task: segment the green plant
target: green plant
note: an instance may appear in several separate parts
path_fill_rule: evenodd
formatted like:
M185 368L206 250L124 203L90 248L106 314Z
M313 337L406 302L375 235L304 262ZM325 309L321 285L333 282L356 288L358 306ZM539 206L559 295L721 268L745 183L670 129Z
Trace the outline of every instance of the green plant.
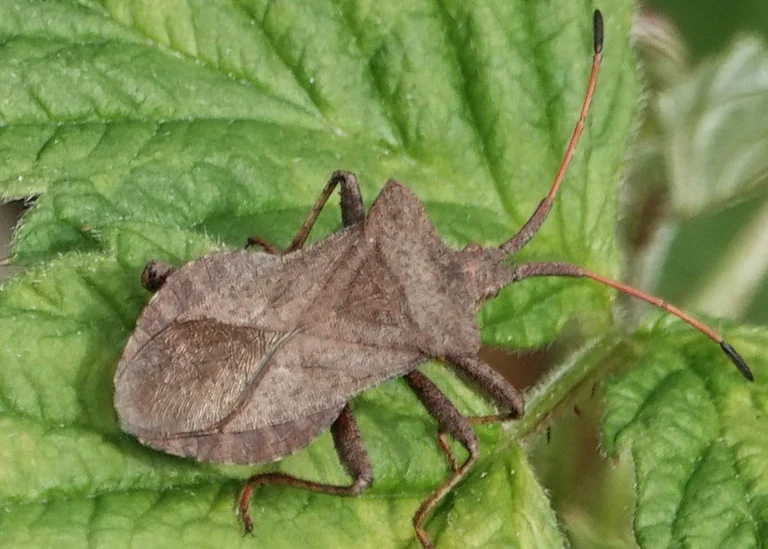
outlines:
M180 263L221 247L239 247L253 233L284 247L332 169L355 170L369 202L388 176L403 180L423 199L442 236L454 244L499 242L523 223L549 185L577 115L591 58L591 6L570 2L377 2L331 0L305 3L234 0L230 2L1 2L0 194L6 198L38 196L17 232L13 260L27 271L4 285L0 294L0 533L4 547L86 546L199 547L414 547L410 518L420 499L444 478L448 467L435 442L435 427L406 388L394 381L361 396L354 403L378 479L369 494L349 500L277 488L258 490L253 506L255 537L242 538L232 506L241 482L253 469L199 464L152 452L118 430L112 407L112 373L147 296L138 279L148 258ZM568 331L568 352L554 372L528 393L528 415L509 429L479 428L483 456L473 474L437 512L428 527L440 547L560 547L565 541L543 487L536 480L521 441L535 439L575 389L617 374L607 384L603 444L608 455L626 447L635 465L637 497L633 528L640 547L753 547L766 542L765 416L768 332L755 328L729 328L728 337L753 365L758 382L747 385L710 341L669 319L648 323L630 335L614 321L612 291L580 281L536 280L509 288L478 314L486 344L527 348L543 346ZM631 4L608 0L600 6L606 18L605 64L588 129L550 220L524 255L529 258L568 260L616 276L621 263L616 237L618 183L640 93L628 38ZM311 478L344 479L326 434L310 448L278 464L280 469ZM487 404L436 364L426 368L464 411L487 412ZM313 236L325 235L339 224L331 207L321 216Z

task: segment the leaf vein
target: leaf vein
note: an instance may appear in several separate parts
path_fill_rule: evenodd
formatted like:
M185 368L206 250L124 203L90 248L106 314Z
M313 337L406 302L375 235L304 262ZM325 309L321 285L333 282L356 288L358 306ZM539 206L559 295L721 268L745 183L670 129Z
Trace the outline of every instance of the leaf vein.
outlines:
M58 124L53 127L53 131L42 145L41 145L36 154L35 159L36 162L40 162L42 157L48 149L53 143L58 135L60 127Z
M299 68L301 64L300 60L303 58L304 52L299 56L299 61L294 65L289 58L277 44L277 37L268 30L268 26L266 20L269 14L269 4L261 20L258 19L250 6L235 1L235 5L241 9L249 19L253 21L265 38L268 44L286 68L289 70L298 86L303 89L310 101L325 120L328 120L325 112L323 108L323 101L321 96Z
M401 112L396 109L391 97L386 92L385 82L380 76L378 72L374 70L373 61L377 52L374 52L366 61L364 65L373 85L374 90L381 103L388 118L394 127L397 139L401 147L407 151L407 127L406 120L402 117L397 115ZM340 0L331 0L340 14L342 20L346 26L354 40L358 51L362 58L364 55L361 31L354 24L354 23L347 13L339 3Z
M482 120L477 101L472 100L472 85L473 80L470 76L470 72L477 67L477 60L473 58L467 62L461 52L470 51L461 41L457 34L456 23L444 4L444 0L434 0L447 42L452 52L453 59L459 79L460 90L458 94L469 117L469 124L477 140L477 146L481 161L487 172L495 189L505 213L509 217L513 217L517 209L508 201L503 178L503 173L498 161L490 151L492 141L489 137L489 131L483 127Z
M667 384L684 374L684 370L675 370L665 374L662 378L657 381L651 391L647 393L637 407L631 419L628 420L623 427L616 432L613 440L617 441L621 438L622 434L632 427L652 400L666 390Z
M669 525L671 538L679 540L680 544L684 544L685 538L685 533L680 531L680 513L687 500L687 495L691 487L691 481L706 463L707 455L713 447L711 443L706 445L702 448L692 464L694 466L687 472L687 477L680 493L680 498L672 515L672 519Z

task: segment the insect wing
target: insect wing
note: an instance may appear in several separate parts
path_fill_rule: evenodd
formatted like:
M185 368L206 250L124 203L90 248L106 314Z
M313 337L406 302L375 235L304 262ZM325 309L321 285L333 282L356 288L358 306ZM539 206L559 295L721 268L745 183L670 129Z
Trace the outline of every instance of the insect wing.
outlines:
M161 434L177 434L220 430L241 410L276 359L276 353L295 333L275 333L256 328L227 325L212 319L201 319L173 323L154 337L133 358L129 368L124 368L116 379L115 405L123 428L130 433L151 438Z

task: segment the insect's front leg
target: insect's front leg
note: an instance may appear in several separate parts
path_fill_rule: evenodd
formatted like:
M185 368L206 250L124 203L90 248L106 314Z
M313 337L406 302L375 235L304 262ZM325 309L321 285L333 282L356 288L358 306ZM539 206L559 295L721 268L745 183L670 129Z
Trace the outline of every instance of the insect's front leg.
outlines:
M524 399L520 392L509 383L506 379L480 359L473 357L460 357L450 362L461 371L471 381L475 383L482 389L503 409L508 411L497 414L483 416L465 417L466 421L472 425L485 424L499 422L520 417L524 412ZM455 473L459 468L458 463L451 449L445 432L441 430L438 434L439 445L446 455L452 469Z
M449 479L424 501L419 508L413 518L413 522L417 536L423 546L427 549L433 549L434 546L424 528L424 524L430 512L466 475L475 463L479 455L478 441L471 424L439 389L435 384L424 375L417 371L413 371L405 376L406 381L428 411L437 420L439 431L442 435L440 439L441 447L448 455L452 463L453 472ZM443 433L449 434L467 449L469 456L459 467L449 449Z
M304 244L316 220L336 186L340 185L342 223L344 227L350 227L362 223L365 219L365 210L358 182L354 174L350 172L340 170L333 173L292 242L284 252L288 253L300 249ZM260 246L268 253L275 255L282 255L282 251L257 236L248 238L246 248L253 246Z
M352 479L352 484L345 486L331 485L309 481L281 473L266 473L255 475L249 479L242 491L239 500L239 510L246 533L250 532L253 528L253 524L249 514L249 505L255 487L269 484L291 486L331 495L348 496L358 495L368 488L373 483L373 471L368 454L363 443L362 437L348 403L330 428L337 452L342 463Z
M365 221L365 211L358 182L354 174L350 172L340 170L333 173L297 234L287 250L289 252L294 251L302 247L312 228L320 212L337 185L340 185L341 205L342 222L345 228L356 225Z
M449 362L459 369L463 374L482 389L503 409L508 411L495 415L471 417L467 419L473 424L480 424L491 423L521 417L524 412L524 400L522 394L506 380L503 376L477 357L464 357L448 358Z
M144 269L141 275L141 283L144 288L153 293L157 292L164 284L169 275L176 270L176 268L160 261L150 261Z

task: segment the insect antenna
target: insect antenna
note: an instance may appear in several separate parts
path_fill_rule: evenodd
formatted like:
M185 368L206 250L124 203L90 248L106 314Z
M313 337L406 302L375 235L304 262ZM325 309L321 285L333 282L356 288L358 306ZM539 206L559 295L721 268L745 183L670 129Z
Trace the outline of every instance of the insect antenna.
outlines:
M571 264L556 262L542 262L540 263L527 263L516 266L513 270L513 280L518 281L527 278L541 276L553 276L579 278L588 278L655 306L681 319L717 343L743 376L750 381L754 381L753 373L746 362L732 346L716 331L702 322L675 306L658 297L649 294L622 282L616 281Z
M593 44L594 50L592 64L586 92L579 117L559 168L549 192L522 228L510 239L499 247L507 253L515 253L524 247L538 231L549 213L556 195L567 171L578 143L583 132L585 122L589 112L596 86L602 60L604 29L602 14L599 10L595 10L593 18Z
M717 332L702 322L675 306L658 297L654 296L628 285L582 269L583 276L605 285L616 289L621 292L639 299L660 308L684 321L717 343L743 376L750 381L754 381L753 373L745 361L733 347Z
M511 238L500 246L501 250L509 254L515 253L524 247L537 233L550 211L554 200L567 171L583 131L593 98L601 65L604 35L603 19L600 10L595 10L593 18L593 58L587 87L579 117L561 163L548 194L540 203L523 227ZM659 298L620 282L612 280L574 265L554 263L532 263L520 265L514 268L513 280L519 280L530 277L541 276L585 277L647 302L676 316L704 334L717 343L743 376L753 382L754 377L749 367L741 356L713 329L674 306Z

